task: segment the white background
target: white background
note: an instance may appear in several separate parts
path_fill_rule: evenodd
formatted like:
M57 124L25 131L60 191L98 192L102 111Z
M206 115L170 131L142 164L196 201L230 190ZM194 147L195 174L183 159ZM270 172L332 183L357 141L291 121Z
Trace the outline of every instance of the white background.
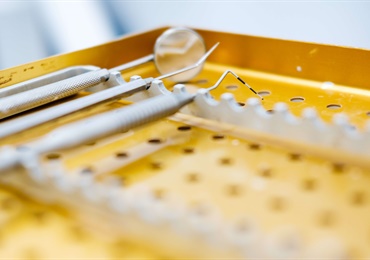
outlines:
M127 33L138 32L165 25L179 25L235 32L262 36L322 43L370 49L370 1L364 1L66 1L0 1L0 69L18 65L58 53L67 52L106 42Z

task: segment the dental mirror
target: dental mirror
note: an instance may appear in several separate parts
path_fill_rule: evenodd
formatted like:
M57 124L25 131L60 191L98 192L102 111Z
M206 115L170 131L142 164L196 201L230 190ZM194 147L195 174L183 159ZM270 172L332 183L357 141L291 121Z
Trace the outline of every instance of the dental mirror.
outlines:
M122 71L148 62L153 61L159 73L163 74L167 74L171 72L176 71L189 66L197 62L206 52L206 47L203 38L196 32L188 28L180 27L175 27L167 30L158 37L154 46L154 53L144 57L111 69L109 71ZM175 82L185 82L195 77L202 70L203 64L194 69L180 74L174 75L168 79Z
M190 66L199 60L206 52L206 46L201 36L193 30L186 28L173 28L164 32L157 40L154 47L154 61L158 70L161 74L165 74ZM203 67L203 65L189 71L172 77L169 79L176 82L184 82L193 78L198 74L199 74Z

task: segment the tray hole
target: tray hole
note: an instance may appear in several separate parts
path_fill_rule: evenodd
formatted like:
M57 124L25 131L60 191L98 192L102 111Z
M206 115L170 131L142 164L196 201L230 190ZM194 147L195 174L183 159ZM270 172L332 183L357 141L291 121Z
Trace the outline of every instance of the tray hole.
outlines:
M363 205L365 202L365 193L360 191L356 191L358 192L354 192L351 199L352 204L353 204L357 206Z
M275 113L274 112L274 110L272 109L268 110L266 110L266 113L271 114Z
M180 131L187 131L191 130L191 126L190 126L184 125L186 126L179 126L177 129Z
M335 173L339 173L337 174L342 173L343 173L345 169L345 165L342 163L333 163L332 167L334 172Z
M325 211L321 213L319 217L319 225L324 227L328 227L333 225L334 221L334 216L333 212L329 211Z
M36 219L36 221L40 223L44 223L46 220L49 213L47 211L41 210L36 211L32 212L32 216Z
M61 154L55 153L49 153L51 154L47 154L46 157L48 160L56 160L61 158Z
M226 89L230 90L234 90L238 89L238 86L236 85L230 85L226 86Z
M217 135L213 135L212 138L214 140L221 140L225 138L225 136L220 134L215 134Z
M306 100L302 97L294 97L290 99L291 102L295 102L296 103L305 101Z
M201 203L197 203L191 206L191 209L196 215L200 216L204 216L208 214L209 212L208 208L204 205L201 204Z
M284 198L280 197L274 197L276 198L272 198L271 203L271 209L275 211L281 211L285 209L286 207L286 200L285 202Z
M86 143L86 146L92 146L96 145L96 142L94 141L92 142Z
M239 102L237 103L241 106L245 106L245 103L243 102Z
M326 106L327 108L333 110L337 110L341 108L342 106L339 104L330 104Z
M303 188L307 191L312 191L316 189L317 188L317 184L316 180L312 179L307 179L303 181Z
M349 130L353 131L357 130L357 127L354 125L349 125L347 126Z
M235 139L231 141L231 144L234 146L238 146L240 143L241 142L237 139Z
M208 79L200 79L196 81L196 84L204 84L209 82Z
M297 153L293 153L289 155L290 160L294 161L298 161L302 159L302 155Z
M188 147L186 148L184 148L183 151L184 154L193 154L195 150L193 149L195 148Z
M249 221L245 220L241 220L236 223L236 230L241 233L245 233L249 232L253 230L253 227Z
M259 170L260 174L260 176L265 177L263 178L268 178L272 177L272 172L271 168L266 168L268 167L264 168L263 168Z
M159 144L163 143L163 140L159 138L152 138L154 139L150 139L149 138L148 143L153 144Z
M261 145L256 143L251 144L249 145L249 149L254 150L260 150L261 149Z
M128 178L123 176L120 176L116 178L117 182L119 185L125 187L123 186L127 186L128 180Z
M150 166L153 170L159 170L163 168L163 164L160 162L152 162L151 161Z
M220 160L220 164L223 165L231 165L232 163L232 159L230 158L228 158L224 157L226 158L221 158Z
M103 182L108 185L111 185L115 187L121 187L126 186L125 179L125 177L121 176L111 176L109 177L105 180Z
M261 91L257 92L259 95L264 97L267 96L268 96L272 93L270 91L264 90L265 91Z
M199 182L200 177L198 173L191 173L186 176L186 180L191 183L194 183Z
M88 236L82 227L73 225L73 226L70 227L70 232L74 239L77 239L79 241L84 240L88 238Z
M1 201L0 206L2 210L10 210L14 208L17 204L17 200L11 197L7 197L2 200Z
M82 169L81 169L80 173L83 174L92 174L94 171L92 167L86 167Z
M370 111L365 114L369 117L370 117Z
M165 195L165 190L163 189L154 189L152 192L154 197L159 200L163 199Z
M228 185L226 190L228 195L231 196L235 197L240 195L242 191L242 190L241 186L234 184L230 184L232 185Z
M123 159L128 157L128 153L124 152L118 152L115 154L116 158Z

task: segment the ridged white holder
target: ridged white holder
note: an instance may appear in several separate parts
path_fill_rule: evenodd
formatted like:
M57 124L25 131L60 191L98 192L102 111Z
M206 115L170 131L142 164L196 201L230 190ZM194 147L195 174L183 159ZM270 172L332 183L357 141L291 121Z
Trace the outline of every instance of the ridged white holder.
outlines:
M301 117L294 116L289 110L287 104L280 102L274 105L273 113L268 113L262 106L259 99L255 98L248 99L245 106L241 107L235 100L232 94L228 93L223 94L220 101L215 101L205 89L199 90L193 103L189 105L189 109L192 115L200 117L236 125L246 128L255 130L280 137L307 143L339 149L348 151L352 153L366 154L370 154L370 123L364 132L360 132L352 127L348 121L348 117L344 114L338 114L333 117L333 122L330 124L324 123L317 114L315 109L309 108L304 110Z
M189 114L199 117L240 126L244 128L255 130L275 136L301 142L342 150L353 153L364 155L370 154L370 121L368 121L365 130L361 132L356 129L349 123L348 118L345 114L336 114L333 118L332 123L325 123L318 115L315 109L311 108L306 108L303 112L301 117L294 116L289 110L287 104L282 102L276 103L272 113L268 113L263 107L258 98L252 98L248 99L244 107L240 106L231 93L224 93L219 101L214 100L206 89L199 89L196 95L195 101L180 111L183 113ZM161 80L154 80L150 88L127 99L133 101L138 101L158 95L170 93ZM174 91L185 91L185 85L179 84L174 87Z

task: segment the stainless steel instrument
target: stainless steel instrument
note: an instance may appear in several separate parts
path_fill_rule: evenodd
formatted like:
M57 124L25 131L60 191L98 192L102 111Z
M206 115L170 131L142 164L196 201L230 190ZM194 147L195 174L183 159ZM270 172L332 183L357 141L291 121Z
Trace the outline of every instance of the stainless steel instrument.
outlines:
M130 82L125 82L122 78L119 72L112 72L109 81L106 83L112 86L112 87L90 95L74 100L37 112L18 118L0 124L0 139L10 135L30 128L43 123L62 116L101 102L115 100L149 88L151 83L155 79L149 78L143 79L139 78ZM216 44L194 64L176 71L157 77L156 79L162 79L175 76L175 75L190 71L201 66L208 57L219 44Z
M77 93L82 90L86 89L108 80L112 74L112 72L125 70L152 60L154 61L160 73L165 74L179 70L195 63L205 52L205 45L201 36L192 30L185 28L171 28L163 33L157 40L154 49L154 54L149 55L129 63L110 69L100 69L94 70L72 77L57 81L56 79L67 74L61 72L46 76L36 81L21 84L9 87L9 90L3 90L3 93L0 92L0 119L8 117L19 113ZM190 79L200 72L203 66L199 66L183 74L176 74L170 78L175 81L184 81ZM42 84L49 81L52 83L45 85Z

